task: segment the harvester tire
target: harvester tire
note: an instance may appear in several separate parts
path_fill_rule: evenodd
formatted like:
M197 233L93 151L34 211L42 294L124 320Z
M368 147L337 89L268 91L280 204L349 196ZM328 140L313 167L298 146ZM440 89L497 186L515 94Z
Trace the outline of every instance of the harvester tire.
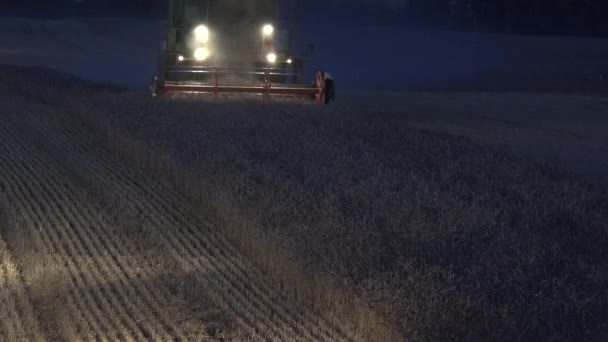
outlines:
M152 78L152 80L150 86L150 90L152 98L156 98L157 97L161 94L162 84L162 83L157 76L153 75Z

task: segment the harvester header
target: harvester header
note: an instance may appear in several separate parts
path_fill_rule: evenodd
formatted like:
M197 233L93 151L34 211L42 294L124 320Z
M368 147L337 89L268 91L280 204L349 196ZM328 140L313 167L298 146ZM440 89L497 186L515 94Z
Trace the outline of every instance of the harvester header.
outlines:
M305 56L293 52L291 48L291 30L293 23L294 1L260 0L169 0L169 12L167 38L162 44L159 70L159 74L153 77L151 88L153 97L173 93L244 93L259 94L266 98L276 95L289 95L313 98L319 103L326 103L330 98L325 80L325 73L318 71L313 82L302 83Z

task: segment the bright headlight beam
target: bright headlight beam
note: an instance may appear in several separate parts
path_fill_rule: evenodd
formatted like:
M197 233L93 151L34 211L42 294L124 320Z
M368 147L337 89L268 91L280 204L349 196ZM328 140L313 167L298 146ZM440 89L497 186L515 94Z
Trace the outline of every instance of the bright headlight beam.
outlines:
M202 43L207 43L209 39L209 32L208 28L204 25L200 25L195 28L194 33L196 40Z
M288 58L286 62L289 64L293 64L291 63L293 62L291 58L289 58L289 60Z
M203 61L207 59L209 57L210 53L208 49L203 47L204 48L197 48L194 53L194 58L198 61Z
M181 61L179 62L184 61L184 56L180 55L178 57L178 61Z
M262 31L264 36L271 36L274 32L274 27L271 25L269 24L267 24L263 26Z
M268 62L273 63L275 63L277 59L277 55L274 53L269 53L266 57L268 61Z

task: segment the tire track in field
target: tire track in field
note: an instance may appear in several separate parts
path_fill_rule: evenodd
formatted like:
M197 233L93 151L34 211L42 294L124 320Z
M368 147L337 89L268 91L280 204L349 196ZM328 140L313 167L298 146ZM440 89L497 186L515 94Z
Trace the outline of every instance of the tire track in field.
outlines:
M68 141L59 142L55 143L60 146L69 146L73 149L64 150L65 153L71 153L83 159L83 165L90 165L90 171L86 174L98 174L100 169L109 173L105 176L98 176L103 179L114 179L122 182L118 188L132 191L139 192L138 196L147 196L154 199L149 205L153 206L154 211L165 212L169 211L173 219L180 216L181 213L177 212L170 203L166 202L167 196L159 196L157 189L146 192L140 184L135 179L128 179L132 176L130 172L122 173L124 168L114 162L110 162L102 157L98 158L98 154L93 155L88 152L84 151L79 141L69 141L71 137L67 136ZM309 314L299 315L292 310L288 312L286 310L278 313L285 319L306 319L315 323L313 324L308 324L314 328L306 327L311 330L314 337L307 331L303 331L307 339L320 339L324 338L334 340L341 338L338 332L332 332L328 326L329 324L319 317L315 317ZM217 236L217 232L206 229L215 236L216 240L211 245L201 246L206 249L213 248L215 243L229 250L234 248L232 245L224 241L218 241ZM195 234L200 234L201 227L190 225L190 233L194 233L193 240L205 240ZM223 256L232 259L237 266L241 266L243 262L235 257L236 253L230 253ZM253 289L260 291L254 294L256 295L266 296L269 288L273 289L264 283L262 289L267 289L266 294L259 289ZM274 300L282 301L286 308L291 308L283 295L282 298L271 298ZM169 199L177 195L170 194ZM51 136L57 137L56 131ZM137 201L137 203L142 203L142 201ZM45 128L49 125L43 125ZM128 192L125 196L129 196ZM130 196L134 196L132 192ZM139 179L142 179L141 174Z
M51 184L56 184L58 188L54 188L51 192L55 195L53 196L59 196L56 194L60 194L64 196L70 196L72 195L68 192L71 191L69 189L65 187L65 180L60 179L55 181L47 180L44 182ZM79 213L83 211L88 213L92 216L95 214L91 214L91 210L90 209L86 210L86 208L80 207L79 209L78 207ZM62 198L62 199L57 200L61 202L66 201L76 202L76 203L80 200L76 199L69 199ZM39 165L39 169L40 168L44 167L44 165ZM50 201L45 199L41 201ZM116 241L115 239L112 241ZM74 212L74 210L71 211ZM65 188L60 188L63 187Z
M228 263L229 271L237 274L228 274L229 277L239 276L230 282L233 286L230 290L238 292L245 292L253 304L245 302L255 312L256 308L267 316L274 315L281 319L292 321L287 329L292 331L297 330L305 339L323 339L334 340L341 339L344 335L321 318L307 313L301 314L291 307L286 297L273 295L276 293L268 282L260 281L261 277L251 276L251 265L235 256L234 246L218 238L219 233L205 225L193 225L180 220L181 213L172 206L166 198L173 199L178 196L167 190L159 191L159 187L149 190L138 182L130 172L125 176L121 173L125 167L116 168L116 162L109 163L107 158L98 158L87 151L73 149L74 141L65 141L66 137L61 141L58 137L58 132L46 132L46 138L59 139L55 144L66 152L77 156L81 159L80 163L89 168L88 175L93 175L98 179L94 180L106 185L110 188L115 188L129 198L138 198L136 208L141 214L163 212L160 218L150 219L149 223L157 226L168 225L173 226L178 225L187 227L186 231L179 230L179 235L172 235L174 247L187 246L186 252L191 253L189 257L196 256L198 250L212 250L212 254L206 257L215 257L216 253ZM233 284L250 282L255 286L251 288L239 289ZM267 319L267 325L275 332L284 328L272 323L272 319ZM210 238L215 240L208 241L206 236L202 236L203 232L209 233ZM304 328L292 322L304 322ZM281 306L275 305L274 301L281 302ZM43 122L42 126L53 126ZM100 171L108 173L101 176ZM152 200L145 199L149 196Z
M119 241L112 231L108 224L98 222L103 221L90 206L71 193L74 189L69 189L65 184L65 179L51 175L40 192L46 197L39 200L43 203L79 203L79 207L53 205L49 211L59 213L67 218L77 226L82 227L95 226L95 232L99 237L91 235L88 229L83 230L86 236L77 238L93 241L93 249L87 249L86 254L100 255L105 254L114 259L100 264L117 264L112 273L112 277L121 276L121 286L130 290L130 294L143 294L145 304L140 304L141 310L149 310L153 313L162 317L158 318L163 321L163 327L170 331L179 340L188 340L176 328L167 323L168 319L162 315L163 308L159 304L171 302L154 288L142 282L143 286L137 286L129 284L129 280L145 280L153 277L145 268L133 263L128 253L120 253L119 249L124 247L126 241ZM37 164L34 170L40 170L45 166L38 161L32 161L31 164ZM122 300L138 300L138 296L122 297ZM133 274L133 269L143 269L142 275ZM163 341L170 338L162 338ZM33 170L28 170L33 173Z
M80 275L80 271L75 268L73 263L69 258L65 258L63 251L47 234L48 228L46 217L40 216L34 202L27 196L32 194L28 186L35 186L36 180L31 178L24 181L18 175L23 175L19 165L28 162L24 155L15 154L19 156L13 160L1 159L0 169L4 171L2 181L7 182L8 196L12 202L17 216L23 221L19 229L33 231L39 241L33 247L44 252L48 266L64 269L67 273L68 296L67 301L68 306L65 311L70 315L69 320L80 323L76 329L87 336L81 338L87 340L108 340L103 332L107 330L108 323L103 319L104 315L99 310L98 306L87 293L83 294L79 292L83 282ZM49 280L33 278L29 280L31 286L36 286L40 290L41 284L35 283ZM42 291L37 294L43 298L38 298L40 302L44 302L45 297L54 293ZM14 148L9 148L5 155L17 152ZM46 312L46 317L52 317L56 312ZM55 330L63 330L64 327L56 326ZM4 142L1 147L9 147ZM18 234L15 239L23 239ZM82 302L89 306L83 306Z
M56 194L69 194L69 189L65 188L56 188L58 189L53 189L53 191L52 192ZM65 182L59 181L56 182L56 183L58 187L65 187ZM39 165L40 168L44 167L44 165ZM254 331L252 328L251 331ZM83 209L81 208L80 208L78 209ZM61 201L63 201L62 199ZM170 248L169 250L171 250Z
M292 335L300 336L305 339L321 339L334 340L339 339L340 334L327 329L322 328L325 322L320 318L311 321L308 313L301 315L290 307L288 301L274 295L277 291L261 281L259 276L251 275L250 265L243 260L236 257L231 244L216 238L219 234L207 226L193 225L180 219L181 213L173 207L170 202L162 201L167 192L148 191L136 180L128 178L124 179L118 170L107 170L116 166L99 160L88 151L80 151L70 150L73 142L58 140L56 129L45 133L47 139L53 141L55 145L66 149L67 153L74 154L80 158L82 164L89 169L88 175L93 175L98 178L93 180L110 188L116 187L125 197L137 199L134 209L144 216L161 211L160 217L148 217L148 223L158 228L180 225L179 234L172 235L169 242L173 248L183 249L187 258L194 260L194 263L184 263L189 267L194 266L193 270L209 262L210 258L220 258L222 263L221 268L212 270L225 274L227 282L231 286L230 290L236 293L232 299L234 306L244 306L248 311L249 321L254 322L256 317L265 316L266 322L256 323L272 333L265 337L285 337ZM199 254L201 249L212 251L198 261L194 258ZM42 122L42 127L53 127L47 122ZM151 196L154 200L146 201L145 196ZM276 306L275 301L288 303ZM98 174L101 169L105 169L106 174ZM207 235L216 240L207 241ZM59 189L58 193L66 192ZM186 225L186 229L180 227ZM289 335L282 332L287 331ZM226 284L216 284L221 286Z
M91 235L90 230L84 230L85 235L84 239L91 240L96 250L89 252L96 253L105 253L112 257L112 271L121 276L121 285L136 293L142 292L145 304L142 304L142 308L147 309L151 308L154 313L159 314L164 310L160 304L172 302L157 290L158 289L143 282L140 287L129 283L129 279L145 280L146 276L149 279L155 277L148 268L143 268L130 257L130 253L137 253L138 249L131 240L119 240L112 226L88 203L83 202L79 195L74 193L74 189L67 186L66 181L62 176L50 175L49 183L56 187L52 193L47 192L48 196L61 197L52 199L56 202L79 203L79 207L70 206L55 208L83 227L96 226L95 233L100 236ZM178 340L188 340L176 328L170 325L166 316L160 315L163 322L164 327ZM37 163L38 169L44 168L38 160L31 163ZM127 250L129 253L121 253L120 250ZM132 271L137 269L139 272Z
M81 213L80 207L77 212L73 209L67 209L67 212L61 207L53 207L48 210L51 212L57 212L70 216L70 220L77 220L76 225L86 226L96 224L89 222L83 222L78 219L78 216L73 216ZM54 186L51 191L47 191L44 187L40 191L40 193L46 193L46 196L59 196L56 194L65 194L65 190ZM166 300L160 300L160 296L156 295L150 300L148 300L148 304L152 304L152 312L159 314L162 310L158 305L154 305L155 301L166 302ZM43 198L38 202L45 202L64 203L70 200L65 198ZM45 182L45 186L53 183L57 186L61 186L62 180L54 180ZM105 253L99 249L91 253L98 254ZM70 203L80 203L79 199L72 199ZM122 260L130 258L124 258L120 255L116 257ZM121 286L129 287L129 284L121 284ZM122 300L129 300L129 298L123 296ZM180 339L178 335L178 339L187 340L182 336ZM38 165L38 169L39 169L45 165ZM137 298L130 297L131 300L136 300ZM109 251L113 251L111 247L108 247ZM161 338L164 340L168 340L170 338ZM117 246L116 239L113 240ZM117 274L121 272L115 270ZM92 213L89 209L88 214ZM36 174L32 177L38 177ZM175 332L175 329L169 329L172 330ZM111 252L106 254L112 254ZM147 307L143 309L149 308Z
M44 338L35 313L21 278L20 272L14 262L9 249L1 235L0 236L0 336L0 340L13 341L21 340L38 341L43 341ZM1 218L0 225L9 224ZM0 227L1 230L6 227Z
M45 233L40 233L41 245L36 245L36 247L47 252L50 257L47 261L61 268L65 267L66 271L69 275L66 283L62 284L68 287L65 302L65 311L70 316L69 319L77 324L75 328L78 332L78 338L84 340L108 340L103 333L103 329L98 323L99 312L96 305L90 305L89 301L90 297L83 298L82 294L78 291L80 284L80 279L78 279L78 272L73 269L71 264L48 238ZM29 202L20 195L22 184L16 182L19 178L14 178L13 174L12 166L6 164L4 160L0 160L0 168L4 175L9 177L2 179L17 185L15 191L11 186L7 196L13 203L13 207L18 217L22 218L24 224L18 228L23 229L36 230L40 232L47 229L44 222L27 203ZM33 290L33 296L40 302L45 302L48 293L43 291ZM43 308L44 315L51 318L58 313L55 310ZM59 334L65 331L65 327L55 324L57 326L49 327ZM82 302L90 306L89 308L82 305ZM40 279L30 279L31 283ZM89 332L85 336L84 331ZM56 291L59 296L60 291Z
M105 149L88 146L74 138L70 138L66 132L68 142L63 141L63 145L75 148L76 154L84 159L83 164L91 165L91 170L105 169L108 173L108 178L124 181L120 188L129 188L129 184L136 191L142 192L142 196L153 198L149 205L156 206L159 211L168 213L170 218L178 220L185 216L191 215L175 207L174 203L178 203L183 200L180 195L175 194L173 190L165 188L141 174L137 175L122 164L108 156L112 154ZM344 331L339 323L308 310L298 312L299 308L294 306L288 297L282 291L273 291L274 284L264 277L259 277L257 280L260 285L259 290L263 291L262 295L272 296L274 301L286 309L288 315L298 320L309 322L314 322L313 333L316 339L325 337L332 340L341 339L357 339ZM225 250L229 251L225 256L232 259L235 263L245 274L250 273L252 268L257 269L250 264L243 268L243 260L236 258L239 254L234 245L226 239L226 237L207 223L196 220L194 223L187 222L188 228L193 230L194 234L202 234L201 230L204 230L204 235L209 237L213 244L217 244L221 251ZM83 127L79 128L72 131L80 132L73 135L82 136ZM69 122L73 127L74 120ZM95 153L90 151L95 148Z
M42 222L44 220L38 216L38 212L42 210L37 207L30 210L27 214L38 219L37 223L38 222ZM182 261L183 265L185 265L184 270L188 270L188 268L195 270L198 268L194 268L186 262L183 262L183 258L179 255L174 255L177 259ZM32 151L26 151L20 147L11 146L11 150L17 150L21 154L25 155L29 155ZM24 184L21 184L22 180L15 176L10 182L21 186ZM249 328L245 328L255 337L258 333L253 325ZM44 191L44 186L48 186L49 184L45 182L42 187L40 186L35 190ZM27 174L28 170L20 169L16 174ZM27 202L26 197L22 197L18 199L20 203ZM15 192L17 197L23 192L21 188ZM56 193L60 193L65 190L59 189L54 189ZM4 135L10 135L5 129L4 132L0 132ZM255 319L255 317L251 316L250 319L252 323ZM32 163L36 164L36 162L32 162L28 160L28 164ZM44 167L44 163L37 166L40 167ZM269 335L264 339L269 339L272 337ZM172 248L168 248L169 252L174 250ZM38 175L33 175L30 177L38 177ZM217 293L217 295L222 295L222 293ZM8 144L3 144L4 146ZM210 277L209 279L214 279Z
M229 258L231 258L231 255L229 254L225 254L224 257ZM47 127L48 122L41 125ZM156 208L156 210L163 210L163 208ZM247 281L252 281L252 279L247 279ZM311 339L312 339L312 336L307 336ZM53 137L57 136L55 135L57 134L53 134ZM240 264L236 264L236 265L241 266ZM105 164L101 165L105 167ZM112 168L116 166L111 166ZM156 195L156 193L152 193L155 195ZM77 133L75 134L79 134L81 133ZM73 152L75 151L71 151L69 152ZM177 217L179 215L178 213ZM77 130L76 132L78 132ZM175 214L174 216L176 216ZM232 247L231 245L230 247ZM319 325L321 325L320 323Z
M106 161L110 161L110 159L104 156L98 159L96 157L94 161L102 160L102 163L98 163L98 166L107 170L114 170L113 173L118 172L117 170L121 171L118 173L119 177L122 172L129 174L128 181L130 182L129 187L131 184L140 190L144 188L136 181L131 178L131 171L124 169L124 165L118 165L113 161L106 163ZM262 288L268 291L266 292L271 294L276 297L271 299L274 301L283 301L285 307L290 309L292 308L286 300L284 294L279 291L273 292L271 290L274 285L270 285L270 282L267 282ZM233 255L238 253L234 252L234 247L230 244L226 244L220 247L220 252L224 252L228 248L228 253L224 253L224 257L236 260L234 264L237 266L239 266L241 271L243 270L242 260L238 260L237 261ZM173 205L167 203L163 204L164 197L159 197L157 192L150 192L145 195L155 197L155 201L157 200L162 204L160 205L170 206L172 210L174 210ZM76 144L77 147L82 147L79 142L75 141L71 141L70 137L65 136L70 139L69 144ZM74 135L82 136L82 130L74 129ZM315 323L315 327L324 325L324 323L319 317L319 321ZM177 213L172 216L173 219L182 215L182 213ZM155 208L158 210L167 210L161 206ZM216 234L217 236L217 232L209 230L209 233ZM146 186L152 185L153 188L157 185L153 184L146 184ZM76 154L81 154L82 150L76 152ZM316 334L315 338L318 339L320 335ZM71 151L63 151L69 153L75 151L69 150ZM197 232L199 228L193 226ZM87 155L86 158L91 158L92 156ZM66 128L66 133L71 129ZM57 134L53 134L53 138L57 136ZM64 143L60 146L64 146L67 144ZM155 205L154 201L151 205ZM41 125L46 127L46 124ZM303 320L302 317L298 319ZM85 154L89 154L86 151ZM221 248L226 246L227 248ZM278 294L280 296L275 296ZM309 336L311 339L313 338ZM108 166L106 165L111 164Z
M259 335L268 340L274 339L276 334L280 340L289 339L277 328L259 321L258 315L254 307L243 294L237 291L230 293L223 291L226 286L234 287L234 281L223 277L221 283L215 278L210 278L203 276L206 274L213 274L220 275L225 274L225 266L220 258L216 260L207 258L207 256L201 256L192 245L187 242L184 246L183 241L177 241L174 239L166 239L169 243L165 249L173 254L174 258L180 261L185 270L192 272L197 271L204 271L199 276L199 280L212 290L216 291L216 296L221 297L225 302L221 304L225 310L232 311L235 317L239 317L238 310L245 310L245 314L242 318L243 327L254 335ZM158 215L158 213L151 211L143 211L139 210L140 215L144 218L147 224L159 230L166 230L166 227L172 227L172 223L160 222L154 218L146 217L152 215ZM174 252L177 251L186 252L185 256L182 254Z
M73 259L77 260L81 258L86 260L83 268L77 269L76 265L72 265L76 273L84 274L85 280L81 280L78 284L85 293L92 289L93 295L89 295L89 300L88 304L94 307L98 307L97 311L97 316L93 319L103 321L103 316L108 316L99 312L108 311L112 312L112 307L121 308L121 304L113 297L112 290L101 286L96 289L97 285L92 277L87 275L87 271L96 266L86 262L87 257L79 254L74 250L77 246L73 245L68 248L72 254L67 254L62 261L69 265ZM37 198L35 194L43 193L45 184L37 187L31 184L36 182L23 183L21 178L17 177L13 177L10 182L19 186L14 195L18 202L25 203L20 209L26 211L34 219L36 224L43 224L45 220L49 218L55 229L59 230L60 223L58 216L53 217L52 213L56 208L49 207L45 208L41 207L40 204L54 201L47 198ZM104 331L129 331L137 337L137 340L148 340L149 338L141 334L133 323L129 323L126 316L122 315L121 321L112 319L111 324L107 322L101 324ZM45 230L45 237L52 249L59 250L57 246L61 244L60 236L52 229ZM115 335L112 339L120 338L124 340L131 335ZM21 169L17 171L20 175L28 175L28 170ZM110 303L102 297L110 297L112 302ZM30 174L29 181L34 177L41 176ZM128 297L122 296L122 300L128 300ZM16 149L12 148L10 152L14 153ZM39 201L31 201L32 197ZM48 215L40 214L48 211ZM13 168L19 168L15 165L12 165ZM11 175L11 171L5 174ZM104 281L98 278L97 281ZM101 295L97 292L101 291ZM96 293L97 297L93 297ZM23 194L29 192L29 194Z
M41 245L37 246L47 252L47 253L58 267L64 266L69 275L69 292L72 298L69 302L75 304L65 311L73 314L69 317L78 323L77 317L83 317L85 326L77 329L82 332L92 331L94 335L80 336L84 339L93 340L112 340L118 337L106 335L114 330L103 312L99 303L100 298L90 293L88 285L83 273L87 271L78 268L75 263L61 246L61 242L53 238L49 232L53 230L47 222L49 218L41 214L37 201L33 200L34 194L40 188L32 178L23 180L22 176L28 174L21 170L17 163L1 159L1 166L6 181L13 185L8 194L19 217L28 221L28 228L35 229L40 233ZM15 148L10 150L11 154L15 152ZM28 160L21 160L25 164ZM55 329L62 330L62 326ZM2 144L4 148L8 144ZM33 279L34 282L40 279ZM48 292L41 295L48 295Z

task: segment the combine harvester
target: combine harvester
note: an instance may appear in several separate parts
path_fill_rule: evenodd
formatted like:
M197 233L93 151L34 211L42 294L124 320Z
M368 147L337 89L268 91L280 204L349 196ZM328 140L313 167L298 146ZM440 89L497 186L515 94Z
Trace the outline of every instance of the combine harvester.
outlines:
M277 95L302 97L313 99L318 103L328 103L333 97L333 80L326 79L327 72L317 71L313 82L303 84L304 59L312 54L312 45L302 53L294 54L291 48L291 31L293 24L294 0L169 0L169 27L167 40L162 43L159 75L153 76L151 88L153 97L177 93L244 94L257 94L266 99ZM287 12L287 17L280 15Z

